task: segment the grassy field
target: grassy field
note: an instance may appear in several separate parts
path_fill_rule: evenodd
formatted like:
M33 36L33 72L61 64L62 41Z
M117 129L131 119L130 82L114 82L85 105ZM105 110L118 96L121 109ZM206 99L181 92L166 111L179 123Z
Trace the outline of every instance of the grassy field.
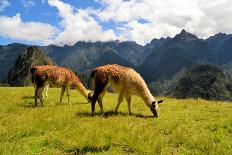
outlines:
M189 100L180 100L169 98L164 98L164 103L160 105L159 118L151 118L152 114L139 97L132 97L132 109L133 115L129 116L127 106L124 100L119 109L119 114L112 113L117 101L117 95L108 93L103 100L103 105L106 112L104 116L99 115L99 106L96 103L96 115L92 117L90 114L91 105L86 103L85 99L76 91L72 90L70 99L72 106L67 105L67 97L65 96L62 104L58 104L59 101L60 89L49 89L49 98L45 100L44 107L32 108L34 91L32 87L22 88L6 88L0 88L0 154L72 154L149 154L232 154L232 103L187 99Z

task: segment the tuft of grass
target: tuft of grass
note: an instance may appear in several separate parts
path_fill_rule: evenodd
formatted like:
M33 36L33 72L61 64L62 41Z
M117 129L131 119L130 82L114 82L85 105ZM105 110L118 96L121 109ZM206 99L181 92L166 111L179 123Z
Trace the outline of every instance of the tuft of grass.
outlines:
M96 115L90 116L91 105L75 90L71 90L70 99L72 106L68 106L66 95L63 99L63 104L59 104L60 89L54 88L49 89L49 98L44 100L44 105L37 108L33 108L34 98L33 100L34 89L30 87L19 88L11 87L1 88L0 89L0 154L92 154L228 154L232 154L232 104L229 102L218 102L202 100L187 99L183 100L163 97L164 103L160 104L159 117L154 119L149 109L139 97L134 96L132 99L132 110L133 114L129 116L126 102L121 103L118 115L113 112L117 102L117 94L107 93L104 98L103 103L105 114L101 116L98 105L96 103Z

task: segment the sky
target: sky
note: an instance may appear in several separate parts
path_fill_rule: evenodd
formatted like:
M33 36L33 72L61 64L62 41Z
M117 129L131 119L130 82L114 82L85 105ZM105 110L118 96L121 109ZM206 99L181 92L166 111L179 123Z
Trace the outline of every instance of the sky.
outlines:
M45 45L54 44L59 46L68 45L73 45L79 41L110 41L114 40L127 41L134 41L142 45L150 42L153 38L168 37L172 37L179 33L183 29L191 33L196 35L200 38L206 38L220 32L230 34L232 33L232 0L0 0L0 44L4 45L16 42L21 43L37 45Z

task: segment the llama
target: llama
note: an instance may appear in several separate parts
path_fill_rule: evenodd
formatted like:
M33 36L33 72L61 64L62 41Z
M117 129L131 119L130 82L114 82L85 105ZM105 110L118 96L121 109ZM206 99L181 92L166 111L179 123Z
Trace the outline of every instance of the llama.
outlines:
M47 67L51 68L52 67L56 67L54 66L48 66L44 65L46 66L32 66L30 70L31 76L31 81L33 84L35 89L34 75L35 71L39 68L42 69L46 69ZM45 83L45 93L47 99L48 97L48 92L49 84L47 83Z
M92 70L91 75L92 78L94 83L94 93L92 97L91 98L91 112L92 116L94 114L95 106L97 100L100 107L101 114L103 111L102 100L106 91L110 84L114 92L119 92L118 101L117 105L116 106L115 111L117 114L117 111L121 102L122 102L124 97L125 97L128 105L128 110L129 116L131 113L131 96L132 94L139 95L150 109L151 111L154 115L154 117L158 117L157 111L158 109L158 104L164 101L163 100L157 101L156 101L150 92L145 82L141 76L136 71L131 68L126 67L115 64L110 64L112 65L106 65L98 67Z
M44 66L42 67L37 69L34 74L33 78L35 85L35 98L34 96L35 102L35 106L38 106L37 102L37 98L39 97L42 105L43 105L43 97L42 93L47 83L51 86L57 87L61 87L61 90L60 103L62 103L62 99L65 91L66 89L68 100L68 104L71 105L71 104L69 101L69 93L70 87L76 89L89 101L91 95L81 82L77 76L71 71L67 69L62 67L52 66Z

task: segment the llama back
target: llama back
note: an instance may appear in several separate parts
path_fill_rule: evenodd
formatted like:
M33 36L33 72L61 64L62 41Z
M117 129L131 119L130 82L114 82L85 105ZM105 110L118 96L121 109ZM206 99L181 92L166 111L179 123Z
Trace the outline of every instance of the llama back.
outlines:
M92 70L91 75L91 76L93 79L95 75L96 76L100 78L104 81L104 79L108 80L109 76L110 77L116 81L122 81L123 79L122 77L124 76L129 68L117 65L118 64L110 64L112 65L107 65L98 67Z
M107 65L98 67L92 70L91 76L93 79L94 75L97 79L94 80L101 80L101 82L110 82L115 91L122 89L122 87L127 87L125 88L132 92L131 93L135 94L139 93L138 95L144 94L150 93L150 92L145 82L138 72L137 74L137 72L134 69L122 66L115 64L111 64L113 65Z
M54 86L63 85L67 83L73 84L74 83L78 83L79 81L78 77L72 72L69 70L61 67L49 66L41 66L36 70L35 75L36 77L40 77L43 80L49 81L50 84Z

